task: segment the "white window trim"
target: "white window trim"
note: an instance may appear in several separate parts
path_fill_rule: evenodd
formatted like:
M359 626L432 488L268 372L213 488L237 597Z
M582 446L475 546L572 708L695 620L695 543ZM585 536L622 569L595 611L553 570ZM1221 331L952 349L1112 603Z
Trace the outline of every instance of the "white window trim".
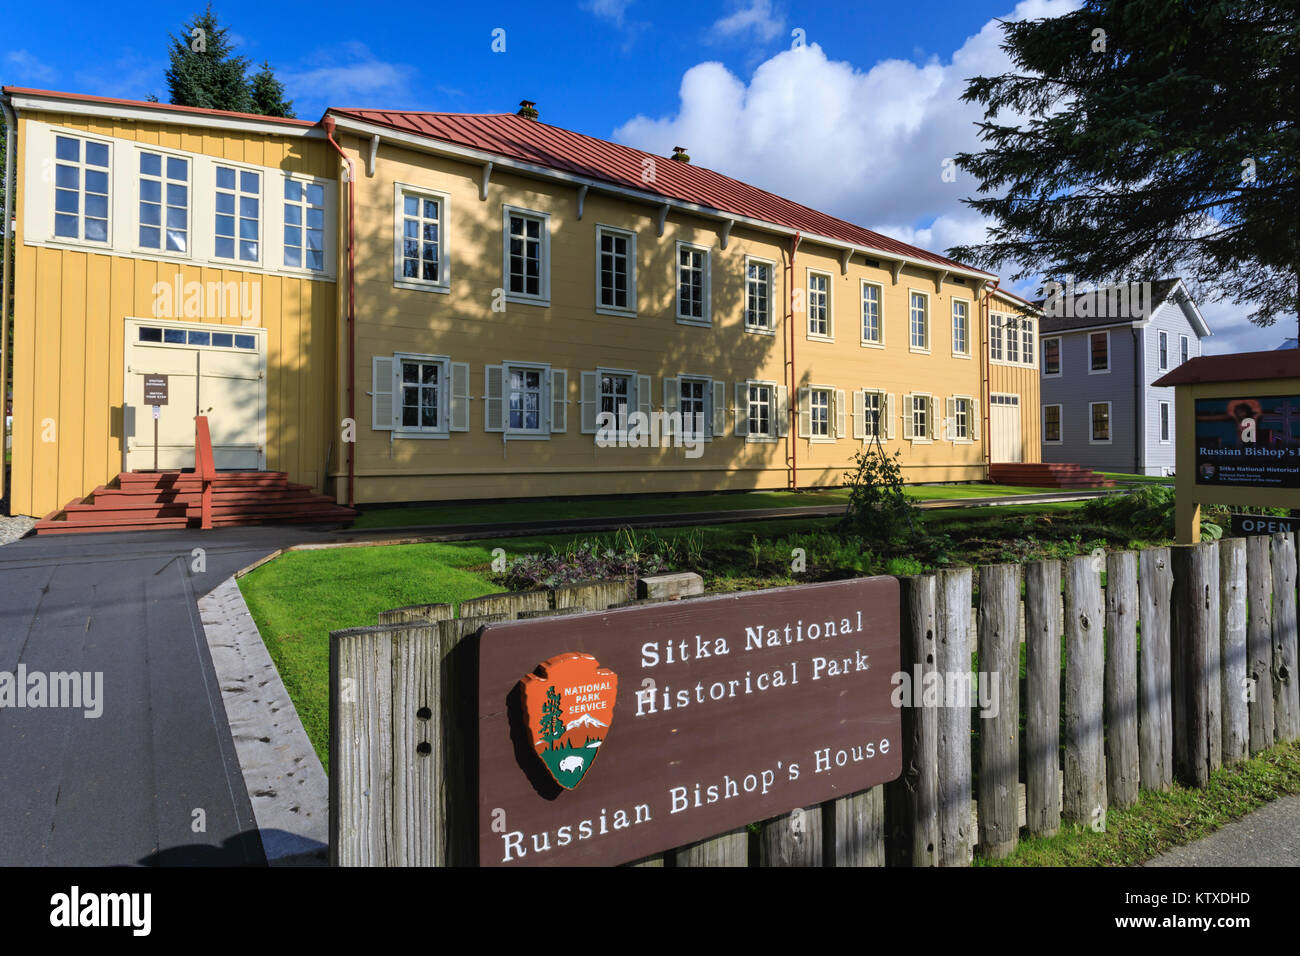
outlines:
M781 430L778 416L783 413L779 406L779 389L780 383L768 380L760 380L746 379L745 384L746 414L746 441L750 443L778 443L781 439ZM769 386L770 399L769 418L770 434L755 435L753 428L753 420L749 413L749 387L756 386Z
M910 352L921 354L931 354L933 330L931 325L933 321L931 295L924 290L909 288L907 303L907 341ZM912 344L912 295L924 296L925 302L925 345L921 347Z
M211 243L211 259L229 268L265 270L264 263L270 262L268 237L271 233L272 221L268 214L267 195L268 172L266 168L240 162L218 159L213 161L209 192L212 197L212 203L205 227L208 238ZM216 178L217 171L222 167L234 169L237 174L235 195L236 199L234 248L235 256L231 258L220 257L216 252ZM246 195L242 189L242 178L237 173L244 171L257 173L259 177L259 214L258 259L246 260L239 257L239 247L241 240L239 233L239 198ZM273 224L278 227L276 246L279 260L282 264L283 207L279 206L280 213Z
M134 229L130 238L131 256L150 255L162 255L188 260L192 259L195 246L196 166L193 156L170 148L155 147L149 144L139 144L135 159L134 192ZM163 223L161 228L163 248L155 249L140 245L139 232L142 225L139 220L139 210L141 201L140 188L141 177L139 155L149 153L162 156L164 174L160 179L163 190L162 209ZM168 181L165 174L167 156L188 161L189 179L187 185L187 251L181 252L166 249L166 185ZM111 194L113 184L110 178L110 218L112 212Z
M1158 427L1163 434L1167 418L1168 430L1168 437L1159 437L1159 443L1165 445L1172 444L1173 426L1173 412L1172 403L1168 401L1160 401L1158 404ZM1167 414L1162 417L1159 413L1163 411Z
M913 437L909 441L914 444L932 444L934 440L930 437L930 433L934 428L935 423L933 419L935 412L935 404L933 394L924 392L910 392L905 396L907 400L906 414L911 418ZM927 402L926 411L926 427L924 437L917 437L915 425L915 413L914 402L915 398L925 398ZM910 340L910 323L909 325L909 342Z
M1090 445L1109 445L1113 443L1114 420L1112 402L1106 401L1102 402L1088 402L1088 432ZM1093 408L1099 405L1107 405L1107 416L1109 438L1101 440L1094 438L1093 423L1094 419Z
M859 390L864 396L863 417L863 442L871 442L878 441L882 443L889 440L889 394L886 390L877 388L863 388ZM864 399L867 394L873 394L879 396L880 407L877 418L877 434L870 434Z
M636 370L604 367L595 368L596 378L594 392L596 427L595 437L600 435L601 399L601 378L605 375L623 376L629 378L628 399L628 421L640 408L642 397L639 393L640 376ZM619 440L625 440L629 434L625 427L616 427L612 434ZM615 424L619 425L615 416Z
M1179 354L1180 364L1183 364L1182 353L1185 345L1186 346L1187 358L1188 362L1193 356L1191 352L1190 345L1190 337L1185 335L1180 335L1180 350Z
M705 411L704 431L702 435L689 434L691 440L711 441L714 436L713 429L713 388L714 380L711 376L684 372L677 375L677 411L681 412L681 385L683 381L695 381L704 383L704 395ZM683 417L683 428L685 431L685 421ZM663 411L667 412L666 407Z
M450 437L451 401L451 362L449 357L444 355L432 355L402 352L395 352L393 358L393 437L416 439L445 439ZM440 364L439 381L439 403L441 426L434 428L405 426L401 423L402 407L402 364L405 360Z
M550 213L504 204L502 208L502 252L502 288L507 302L545 307L551 306L551 291L550 274L551 270ZM535 296L509 291L510 239L510 219L512 214L541 220L540 250L541 264L539 279L539 294Z
M22 242L30 246L81 251L97 250L138 260L181 266L195 265L253 273L291 276L309 281L336 282L337 262L337 180L287 172L281 168L229 161L200 153L114 137L93 135L32 119L28 120L20 163L25 156L27 170L39 170L54 162L55 135L63 135L110 145L110 243L54 237L54 181L43 182L39 176L26 175L16 187L24 191ZM138 248L139 152L165 153L189 159L191 165L189 250L185 253ZM220 165L262 173L261 238L261 264L215 257L215 167ZM280 189L283 178L314 181L326 187L325 271L321 272L283 267L283 207L281 202L266 203L264 197ZM171 281L172 275L162 275L160 281Z
M1030 341L1034 351L1034 358L1026 362L1023 357L1026 353L1024 338L1026 330L1023 325L1018 331L1021 337L1020 344L1020 353L1022 357L1020 367L1032 369L1037 368L1040 360L1041 344L1041 337L1037 319L1031 316L1021 316L1022 323L1031 323L1034 327L1029 330Z
M115 198L124 164L118 160L119 149L117 140L80 131L55 128L51 130L48 143L49 185L42 198L44 210L48 212L48 241L55 245L64 245L79 249L105 250L114 248L119 210ZM58 136L78 140L81 144L78 163L78 219L79 233L84 233L85 213L85 142L95 142L108 148L108 185L106 235L105 241L55 235L56 214L55 209L57 182L56 165L63 161L57 160L57 141ZM138 159L134 154L137 183L135 192L138 198ZM42 166L29 166L28 169L38 169Z
M636 317L638 310L637 263L637 235L635 231L609 225L597 223L596 228L595 255L595 311L600 314L628 317ZM628 239L628 308L623 308L601 304L601 239L604 234L621 236Z
M1042 411L1041 420L1041 440L1043 444L1050 445L1059 445L1063 444L1064 425L1063 406L1061 403L1049 403L1041 406ZM1045 412L1047 408L1057 408L1058 433L1061 437L1055 440L1048 440L1046 430L1046 416ZM1089 425L1091 428L1091 421Z
M1157 335L1157 370L1166 372L1169 368L1168 362L1169 356L1169 343L1168 332L1164 330L1158 330Z
M745 255L742 277L743 281L742 306L742 318L743 328L746 333L776 336L776 305L775 301L776 287L776 265L774 261L751 255ZM768 325L764 327L748 324L748 274L750 263L767 266L767 281Z
M835 330L833 315L833 279L831 273L807 267L805 281L806 306L805 311L805 324L806 338L811 341L826 342L834 342ZM809 330L811 301L812 301L811 284L813 276L819 276L826 279L826 334L814 333Z
M859 285L859 324L860 346L868 348L884 349L886 344L885 327L884 288L882 283L862 278ZM877 289L877 298L880 338L876 340L867 340L863 334L863 288L868 285Z
M809 408L810 424L807 442L818 444L834 444L839 438L836 427L836 423L838 412L836 401L837 392L841 391L830 385L811 384L806 387L810 404ZM827 418L828 434L824 436L817 436L812 434L811 425L811 398L814 391L826 392L828 396L827 407Z
M949 397L956 401L966 401L967 407L966 437L957 437L955 412L953 421L952 436L948 440L953 444L970 445L976 443L973 437L974 429L972 420L975 413L975 401L972 395L954 394Z
M1038 344L1039 348L1042 374L1043 378L1061 378L1064 368L1063 337L1059 336L1040 337ZM1047 343L1054 340L1057 344L1057 369L1056 373L1048 372L1045 357Z
M448 246L447 242L450 222L450 193L400 182L394 182L394 219L394 287L411 290L436 292L445 294L450 292L450 268ZM403 224L404 218L403 199L406 194L422 198L431 198L439 201L439 281L407 278L403 273Z
M282 173L278 200L279 206L280 228L278 248L279 270L289 274L313 277L323 277L328 275L333 267L334 234L332 212L332 208L335 204L330 190L333 181L319 177L297 173ZM306 266L296 267L284 264L284 254L283 233L285 224L284 215L283 181L291 180L301 183L304 187L310 185L321 185L325 191L324 199L323 253L324 269L316 270ZM303 225L305 243L306 226L305 221ZM303 208L310 208L304 201ZM304 245L304 262L306 249Z
M1109 329L1087 333L1086 341L1085 358L1088 374L1093 375L1109 374L1112 369L1110 331ZM1104 335L1106 339L1106 354L1107 364L1105 369L1092 369L1092 348L1091 343L1093 335ZM1088 432L1091 434L1091 424Z
M950 332L952 336L952 357L969 360L973 359L972 341L973 321L972 317L974 312L972 300L953 296L950 305ZM964 304L966 308L966 349L962 351L957 351L955 330L956 318L956 307L958 303Z
M502 420L503 432L507 440L549 440L552 434L552 365L545 363L514 361L502 361ZM534 370L540 372L540 386L539 409L541 426L538 430L512 429L509 424L510 409L509 400L509 376L512 369Z
M712 327L711 278L711 247L681 240L676 240L674 248L674 283L672 291L674 299L674 314L679 324L701 327ZM686 316L680 311L681 301L681 250L684 248L703 253L703 288L702 299L703 317Z

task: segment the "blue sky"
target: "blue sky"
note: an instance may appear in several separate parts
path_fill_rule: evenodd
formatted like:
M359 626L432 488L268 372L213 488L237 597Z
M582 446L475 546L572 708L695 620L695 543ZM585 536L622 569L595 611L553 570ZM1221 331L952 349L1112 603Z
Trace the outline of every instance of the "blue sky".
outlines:
M958 151L978 148L972 125L979 112L958 100L967 77L1003 68L996 18L1053 15L1076 6L1076 0L922 0L910 3L801 3L778 0L731 0L670 6L645 0L589 0L548 4L496 3L465 6L322 2L301 7L225 0L213 9L249 60L271 62L302 118L317 119L326 106L374 106L459 112L511 112L524 97L538 102L542 121L663 153L684 144L696 162L934 251L983 236L984 223L959 202L975 190L972 181L947 182L941 175L943 161ZM24 4L11 8L0 44L0 83L137 99L153 93L165 101L168 34L177 34L199 4L64 3ZM1202 300L1200 304L1216 336L1206 341L1207 352L1273 348L1295 328L1259 330L1244 322L1245 308ZM496 30L504 30L504 53L492 50Z

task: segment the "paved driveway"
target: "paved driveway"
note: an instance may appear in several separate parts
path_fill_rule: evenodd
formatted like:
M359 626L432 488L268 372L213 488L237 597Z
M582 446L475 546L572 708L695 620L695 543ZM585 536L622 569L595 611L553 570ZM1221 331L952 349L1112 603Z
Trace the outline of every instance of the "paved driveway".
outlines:
M102 672L103 715L88 719L81 709L0 707L0 865L261 864L264 858L195 602L236 570L285 544L330 539L333 534L308 528L276 527L59 536L28 538L0 548L0 683L24 665L27 673ZM205 571L193 570L195 547L204 548Z

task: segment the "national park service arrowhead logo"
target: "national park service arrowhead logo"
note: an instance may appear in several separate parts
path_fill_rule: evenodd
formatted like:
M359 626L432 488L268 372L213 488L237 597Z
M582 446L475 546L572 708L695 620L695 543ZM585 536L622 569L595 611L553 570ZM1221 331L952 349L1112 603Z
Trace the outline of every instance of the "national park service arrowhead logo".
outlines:
M567 791L576 788L594 763L612 722L617 689L617 674L601 666L594 656L577 652L566 652L547 660L520 681L523 711L534 750L556 782Z

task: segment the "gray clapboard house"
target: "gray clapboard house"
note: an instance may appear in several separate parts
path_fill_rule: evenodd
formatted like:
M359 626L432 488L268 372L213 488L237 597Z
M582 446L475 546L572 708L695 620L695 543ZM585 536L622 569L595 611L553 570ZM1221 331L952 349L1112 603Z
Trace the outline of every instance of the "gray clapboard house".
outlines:
M1153 387L1154 380L1201 352L1201 339L1212 334L1181 279L1175 278L1078 294L1069 289L1036 303L1044 310L1041 327L1042 462L1049 463L1077 462L1096 471L1172 476L1175 465L1174 389Z

